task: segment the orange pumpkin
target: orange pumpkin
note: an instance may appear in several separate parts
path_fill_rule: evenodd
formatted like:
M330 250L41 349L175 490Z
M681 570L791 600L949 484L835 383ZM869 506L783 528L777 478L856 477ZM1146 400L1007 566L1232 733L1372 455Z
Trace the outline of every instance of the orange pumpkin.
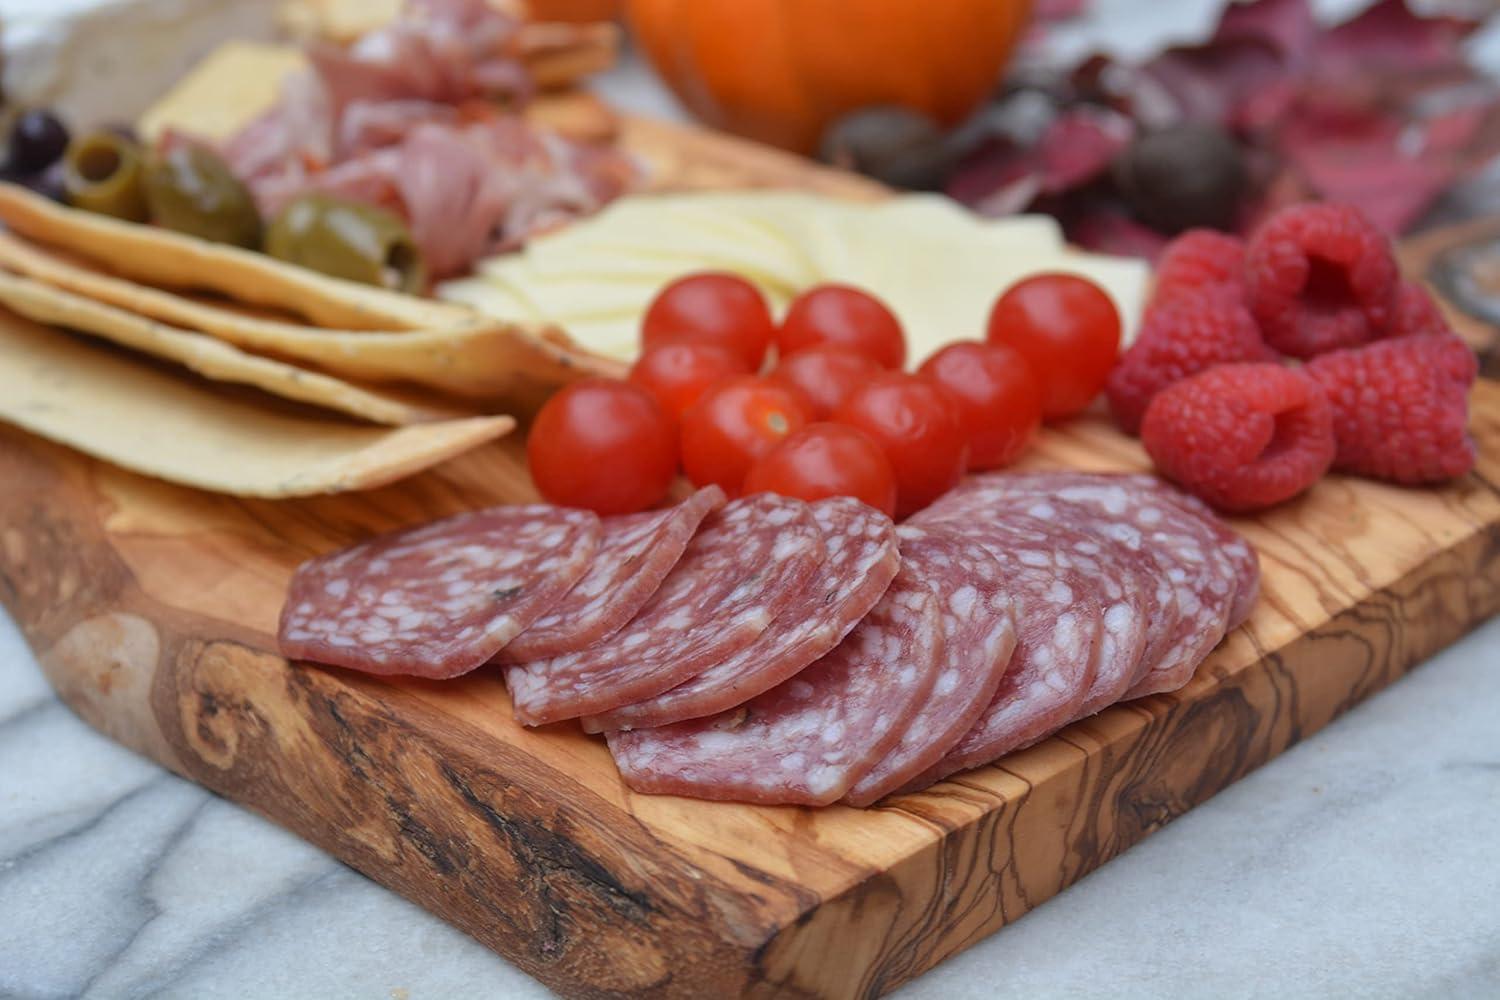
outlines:
M800 152L812 152L825 127L843 114L863 107L894 104L921 111L950 126L965 118L991 93L1029 17L1031 0L627 0L627 12L640 45L666 83L696 116L714 126Z

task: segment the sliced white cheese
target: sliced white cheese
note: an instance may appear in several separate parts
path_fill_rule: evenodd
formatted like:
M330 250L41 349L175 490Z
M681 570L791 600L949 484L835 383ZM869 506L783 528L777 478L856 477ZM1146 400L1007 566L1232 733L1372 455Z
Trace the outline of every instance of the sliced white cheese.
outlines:
M810 273L788 249L786 236L761 226L751 211L704 212L703 206L676 196L645 195L619 200L594 219L573 226L558 235L533 241L524 255L548 274L560 268L577 274L574 258L588 257L595 248L613 257L623 254L632 262L625 267L646 260L690 269L730 268L753 280L777 285L798 286L809 280Z
M843 282L869 289L888 303L904 324L913 365L948 342L982 337L989 310L1002 290L1028 275L1049 271L1077 273L1095 281L1109 293L1120 310L1128 343L1142 307L1149 274L1146 264L1132 259L1084 253L1067 246L1055 221L1046 216L1019 216L994 220L980 219L946 198L930 195L902 196L878 203L846 202L801 192L754 191L640 196L622 199L595 217L534 241L523 251L482 262L475 276L443 285L438 293L505 318L552 321L587 350L628 363L638 354L640 317L664 284L695 270L713 269L737 272L758 284L779 312L797 292L820 282Z

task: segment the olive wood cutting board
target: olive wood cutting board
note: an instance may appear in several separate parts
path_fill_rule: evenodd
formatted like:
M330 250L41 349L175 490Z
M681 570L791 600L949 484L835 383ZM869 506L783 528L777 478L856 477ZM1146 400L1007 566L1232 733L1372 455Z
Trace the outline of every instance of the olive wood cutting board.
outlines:
M358 494L282 502L227 498L144 479L9 428L0 428L0 591L61 697L85 720L127 746L284 826L465 930L565 996L696 997L751 995L852 997L881 995L1007 923L1331 720L1500 609L1500 384L1481 382L1472 398L1479 470L1444 490L1408 490L1335 476L1269 515L1235 521L1260 552L1264 595L1247 625L1228 637L1183 691L1118 705L996 765L869 810L772 808L637 795L624 788L602 741L565 724L528 732L514 722L501 677L488 669L451 682L389 681L284 661L276 652L274 629L287 580L300 560L375 532L490 503L533 499L518 436L392 486ZM736 141L637 122L626 133L682 185L792 185L871 195L871 185ZM1095 416L1045 431L1027 465L1141 470L1147 464L1141 448Z

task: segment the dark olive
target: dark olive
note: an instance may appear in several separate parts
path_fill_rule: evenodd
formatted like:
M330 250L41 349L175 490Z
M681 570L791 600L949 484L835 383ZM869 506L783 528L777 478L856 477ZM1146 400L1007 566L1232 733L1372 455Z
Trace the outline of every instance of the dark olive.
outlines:
M1191 227L1229 228L1235 220L1248 187L1248 173L1243 152L1233 138L1219 128L1202 124L1185 124L1147 133L1135 139L1112 165L1116 185L1136 217L1152 227L1172 234Z
M22 176L38 174L61 158L69 142L69 132L55 114L42 109L33 109L21 113L12 125L5 160L5 172Z
M152 221L167 228L213 241L251 248L259 248L262 229L260 216L249 190L238 180L219 156L202 146L179 142L162 154L149 157L144 174L144 187Z
M929 190L940 187L955 160L955 152L937 123L923 114L904 108L891 106L867 108L839 118L824 134L819 149L819 157L826 162L862 173L891 186L908 189Z
M65 181L66 165L60 160L39 173L22 179L20 183L35 193L53 201L66 202Z
M67 201L76 207L132 221L144 221L149 217L143 182L143 158L139 146L109 132L95 131L77 137L69 144L65 158L64 189Z
M318 194L302 195L287 206L267 230L263 249L270 255L336 277L416 294L425 287L425 268L422 256L403 221L383 209Z

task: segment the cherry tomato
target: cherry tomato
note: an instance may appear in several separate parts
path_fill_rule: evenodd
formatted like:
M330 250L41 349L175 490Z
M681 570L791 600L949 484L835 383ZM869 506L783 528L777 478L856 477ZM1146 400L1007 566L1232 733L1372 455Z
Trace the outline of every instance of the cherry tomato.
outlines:
M773 380L790 386L800 392L809 405L810 416L824 421L853 390L882 371L879 365L869 358L846 347L827 345L810 347L781 360L771 376Z
M682 338L719 345L741 356L750 371L759 371L773 337L775 326L765 299L756 287L741 277L724 272L700 272L677 279L662 289L648 307L643 320L643 346L648 349L666 341Z
M1032 276L1010 287L997 299L988 320L986 341L1012 347L1025 357L1037 377L1042 395L1042 413L1047 420L1068 417L1081 411L1100 392L1118 356L1121 327L1119 314L1109 296L1090 280L1070 274L1048 273Z
M651 393L666 414L676 423L708 387L727 377L748 373L749 369L741 356L723 347L708 343L697 343L687 340L677 340L659 344L646 351L630 369L629 380Z
M967 439L959 419L957 406L940 388L924 378L902 373L884 373L853 392L835 412L833 420L865 431L883 449L893 468L897 489L896 516L904 517L923 507L956 484L964 471L968 457Z
M733 377L711 387L686 413L682 422L680 442L684 471L697 487L715 483L737 496L751 465L788 435L807 424L805 404L793 390L758 376Z
M793 301L776 335L777 347L784 358L816 345L839 345L865 355L884 368L899 370L904 365L906 350L904 335L898 319L879 299L861 289L837 284L825 284L809 289Z
M831 423L812 423L789 435L753 464L744 482L745 494L767 491L811 501L837 496L853 497L894 516L896 501L894 473L884 453L868 434L854 427Z
M1019 458L1029 444L1041 421L1041 395L1036 381L1027 362L1014 348L971 341L949 344L923 362L918 372L943 388L956 404L971 449L967 468L983 470L1006 466Z
M628 382L607 379L586 379L569 385L551 397L536 416L526 443L530 473L543 497L553 504L591 509L602 515L637 512L655 505L665 497L677 469L677 446L671 423L648 392Z

